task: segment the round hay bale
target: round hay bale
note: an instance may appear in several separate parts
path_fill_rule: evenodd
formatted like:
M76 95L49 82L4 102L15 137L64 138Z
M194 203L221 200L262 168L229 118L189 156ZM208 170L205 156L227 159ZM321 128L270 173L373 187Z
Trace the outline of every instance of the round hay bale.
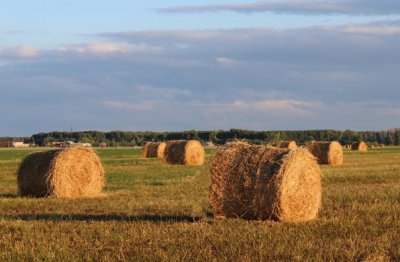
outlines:
M239 169L244 169L245 164L254 165L253 160L252 163L248 161L252 154L244 154L245 151L250 150L251 146L244 142L232 142L227 145L218 149L214 157L211 172L211 182L209 195L209 199L214 211L214 215L221 216L232 217L253 218L255 215L252 209L252 198L249 194L254 193L254 180L253 180L243 172L239 172ZM246 158L244 161L238 161L239 157Z
M360 142L355 142L351 144L351 150L356 151L363 152L367 152L368 146L364 141L358 141Z
M165 155L165 151L166 143L162 142L161 144L160 142L157 148L157 157L160 159L164 159Z
M161 142L149 142L145 144L142 149L142 156L145 158L155 158L157 157L163 159L164 157L164 152L166 144L167 143Z
M282 141L274 143L272 145L279 148L285 148L293 150L298 148L296 141Z
M193 165L202 165L204 162L204 157L205 153L202 145L199 141L195 140L184 141L183 139L178 141L171 141L167 142L164 153L164 158L167 164Z
M306 148L316 157L319 164L327 164L333 166L337 166L342 164L343 162L343 151L342 147L340 143L336 141L314 141L308 144L307 144Z
M314 157L305 149L290 150L260 145L251 145L244 143L235 143L219 148L214 157L211 169L211 183L209 195L209 200L216 216L231 217L239 217L249 219L273 219L283 221L305 221L315 219L321 204L321 184L320 169Z
M18 188L20 195L25 196L45 197L46 196L74 198L81 197L92 197L101 195L104 184L104 170L101 162L98 156L92 149L80 147L73 147L64 149L33 153L24 158L18 170L17 177Z

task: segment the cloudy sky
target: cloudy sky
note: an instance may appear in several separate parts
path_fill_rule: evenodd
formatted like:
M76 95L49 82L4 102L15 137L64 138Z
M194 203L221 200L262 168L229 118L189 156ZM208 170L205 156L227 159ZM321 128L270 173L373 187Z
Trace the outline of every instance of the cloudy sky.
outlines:
M39 132L72 130L151 130L158 131L198 129L202 130L240 128L258 130L334 129L379 130L400 126L400 0L340 0L200 1L153 0L147 1L115 0L35 0L3 0L0 9L0 119L0 136L26 136Z

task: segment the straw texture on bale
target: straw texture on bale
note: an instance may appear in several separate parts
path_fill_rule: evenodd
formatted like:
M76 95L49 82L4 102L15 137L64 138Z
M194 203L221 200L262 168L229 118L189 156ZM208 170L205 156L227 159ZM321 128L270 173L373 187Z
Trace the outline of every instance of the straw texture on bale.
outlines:
M142 149L142 156L145 158L155 158L157 157L163 159L164 157L164 153L166 145L166 143L162 142L149 142L145 144Z
M232 217L239 217L247 219L273 219L283 221L304 221L316 219L321 203L321 186L320 169L314 157L305 149L290 150L258 145L250 145L240 141L218 149L214 157L211 169L211 182L209 198L215 216Z
M104 170L101 161L95 152L91 149L80 147L73 147L64 149L33 153L24 158L19 168L17 175L18 188L20 195L25 196L46 197L44 196L75 198L80 197L92 197L101 195L104 184Z
M333 166L337 166L342 164L343 162L343 149L340 143L336 141L313 141L306 146L309 151L316 157L319 164L327 164Z
M352 143L351 148L351 150L363 152L366 152L368 148L368 145L363 141L358 141L360 142L356 142Z
M177 141L171 141L167 142L165 149L164 155L164 159L167 164L193 165L202 165L204 162L204 153L205 155L204 149L202 145L199 141L193 140L186 141L182 140Z
M281 141L279 142L273 143L272 145L279 148L285 148L293 150L298 148L297 143L294 141Z

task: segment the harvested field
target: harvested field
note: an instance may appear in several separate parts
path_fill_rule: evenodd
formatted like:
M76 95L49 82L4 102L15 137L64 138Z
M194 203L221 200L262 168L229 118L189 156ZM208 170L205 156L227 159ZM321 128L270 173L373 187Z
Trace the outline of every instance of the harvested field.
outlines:
M23 158L33 151L32 149L0 149L0 257L2 261L114 261L134 260L157 261L163 260L282 261L400 261L399 229L400 205L400 148L371 148L364 154L344 149L344 161L340 167L321 166L322 178L322 205L316 220L300 223L246 220L239 218L221 219L215 218L208 200L212 151L206 150L204 166L163 165L158 159L143 159L139 149L103 149L97 150L104 165L106 178L105 189L107 196L99 198L68 199L62 198L31 198L18 196L16 171Z

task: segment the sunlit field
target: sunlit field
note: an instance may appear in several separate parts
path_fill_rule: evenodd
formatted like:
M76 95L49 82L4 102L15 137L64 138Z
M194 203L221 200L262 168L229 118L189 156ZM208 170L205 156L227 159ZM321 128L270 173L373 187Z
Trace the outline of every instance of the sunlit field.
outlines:
M213 151L207 150L206 164L200 167L166 166L156 159L143 159L138 149L97 149L106 170L105 197L87 199L23 198L17 196L16 177L15 173L22 158L29 153L40 149L0 149L0 261L138 261L180 260L187 261L252 261L256 260L307 261L345 260L349 261L400 261L400 148L386 148L372 149L367 153L345 151L344 164L339 167L322 166L323 194L323 204L317 220L298 224L269 221L248 221L240 219L218 219L214 218L208 202L209 172Z

